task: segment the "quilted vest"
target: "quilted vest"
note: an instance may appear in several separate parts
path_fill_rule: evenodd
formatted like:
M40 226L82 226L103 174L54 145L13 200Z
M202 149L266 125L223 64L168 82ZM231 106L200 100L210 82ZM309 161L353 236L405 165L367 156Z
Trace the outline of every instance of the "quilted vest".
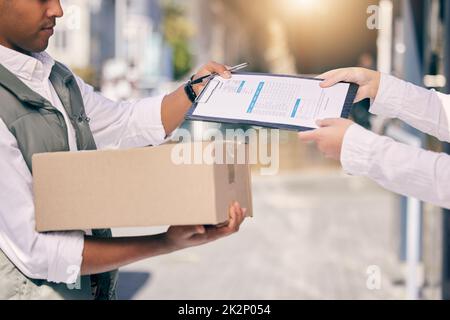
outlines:
M0 64L0 117L7 127L17 140L18 146L29 169L32 174L32 156L39 153L58 152L70 152L67 127L62 114L47 100L33 91L8 70ZM29 279L14 266L4 253L0 249L0 299L90 299L107 300L116 298L117 271L91 276L82 276L77 285L56 284L41 280ZM83 99L75 78L71 72L63 65L56 61L50 76L50 80L76 132L78 150L96 150L96 146L85 111ZM113 237L110 230L93 230L93 236L105 238Z

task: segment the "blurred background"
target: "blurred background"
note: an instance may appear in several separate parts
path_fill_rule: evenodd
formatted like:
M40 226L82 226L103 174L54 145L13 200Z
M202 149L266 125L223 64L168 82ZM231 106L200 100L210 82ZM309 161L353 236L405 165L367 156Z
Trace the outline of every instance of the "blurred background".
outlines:
M119 290L120 299L450 299L450 216L439 208L389 193L366 179L346 176L337 163L325 160L313 147L299 142L295 133L280 132L280 173L275 176L260 176L257 165L254 169L253 188L255 217L247 221L238 235L210 245L144 261L122 269ZM360 66L390 73L419 85L445 92L449 92L450 62L449 40L450 36L450 2L443 0L257 0L62 0L66 16L60 20L49 50L54 57L68 65L87 82L113 100L131 99L168 92L190 77L199 66L211 60L233 65L249 61L250 71L277 73L315 75L337 67ZM363 126L403 142L437 151L449 151L449 147L396 121L372 117L368 114L369 100L356 105L352 117ZM114 230L115 236L155 233L166 230L150 229ZM183 126L199 135L212 124L186 122Z

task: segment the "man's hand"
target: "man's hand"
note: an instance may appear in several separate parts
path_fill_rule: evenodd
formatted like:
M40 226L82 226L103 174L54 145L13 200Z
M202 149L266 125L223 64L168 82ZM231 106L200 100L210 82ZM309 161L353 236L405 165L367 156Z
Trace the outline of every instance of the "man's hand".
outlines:
M318 121L319 129L312 131L299 133L300 140L304 142L315 142L319 150L328 158L334 159L339 161L341 158L341 154L344 138L347 131L354 123L352 121L345 119L328 119L324 120Z
M230 219L227 223L217 226L206 227L202 226L172 227L166 233L145 237L133 237L123 238L101 239L90 237L86 237L84 245L83 256L83 260L81 268L81 275L87 275L104 273L141 260L156 256L170 253L179 250L208 243L230 235L238 231L245 218L246 209L242 209L237 202L229 208Z
M357 94L355 99L355 103L367 98L374 99L377 95L379 89L381 74L378 72L362 68L346 68L342 69L339 69L327 72L317 77L317 78L325 80L319 85L323 88L327 88L332 86L342 81L354 83L358 84L360 87Z
M239 229L244 220L247 209L242 209L238 203L234 203L229 209L230 220L225 225L207 227L201 226L171 227L167 232L165 237L169 247L174 248L174 250L178 250L201 245L208 243L233 234L239 231Z
M161 118L163 126L165 130L166 136L168 136L181 125L185 118L186 113L188 112L192 104L185 92L184 85L175 91L165 96L162 102L161 113ZM216 73L223 77L229 79L231 75L226 66L215 62L210 62L201 68L194 77L194 80L204 76ZM207 82L204 82L193 86L194 91L198 96L205 86Z
M219 74L223 78L227 79L231 78L231 72L228 71L228 67L222 64L217 63L217 62L212 61L202 67L196 74L193 79L194 80L198 79L204 76L211 75L209 74L215 73ZM195 85L193 87L197 95L199 95L199 94L207 83L205 82Z

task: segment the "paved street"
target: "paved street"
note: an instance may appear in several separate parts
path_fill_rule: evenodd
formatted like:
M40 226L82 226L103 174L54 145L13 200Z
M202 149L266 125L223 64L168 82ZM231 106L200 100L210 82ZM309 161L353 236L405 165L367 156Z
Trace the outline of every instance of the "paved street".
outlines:
M348 177L335 169L329 171L284 174L276 177L255 177L253 183L255 218L247 220L240 233L230 238L210 245L144 261L122 269L120 285L120 297L124 299L381 299L403 298L403 289L392 285L392 279L400 270L395 258L398 232L395 228L397 199L365 179ZM382 289L374 291L367 289L367 267L377 265L382 271ZM115 231L116 235L158 232L159 230L125 230Z

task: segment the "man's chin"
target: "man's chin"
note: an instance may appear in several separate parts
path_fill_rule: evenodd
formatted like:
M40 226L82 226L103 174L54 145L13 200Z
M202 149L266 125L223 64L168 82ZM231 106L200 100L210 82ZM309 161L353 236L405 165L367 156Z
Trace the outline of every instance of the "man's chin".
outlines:
M49 44L49 39L47 39L39 42L34 45L33 44L32 50L29 50L33 53L37 53L45 51L48 48Z

